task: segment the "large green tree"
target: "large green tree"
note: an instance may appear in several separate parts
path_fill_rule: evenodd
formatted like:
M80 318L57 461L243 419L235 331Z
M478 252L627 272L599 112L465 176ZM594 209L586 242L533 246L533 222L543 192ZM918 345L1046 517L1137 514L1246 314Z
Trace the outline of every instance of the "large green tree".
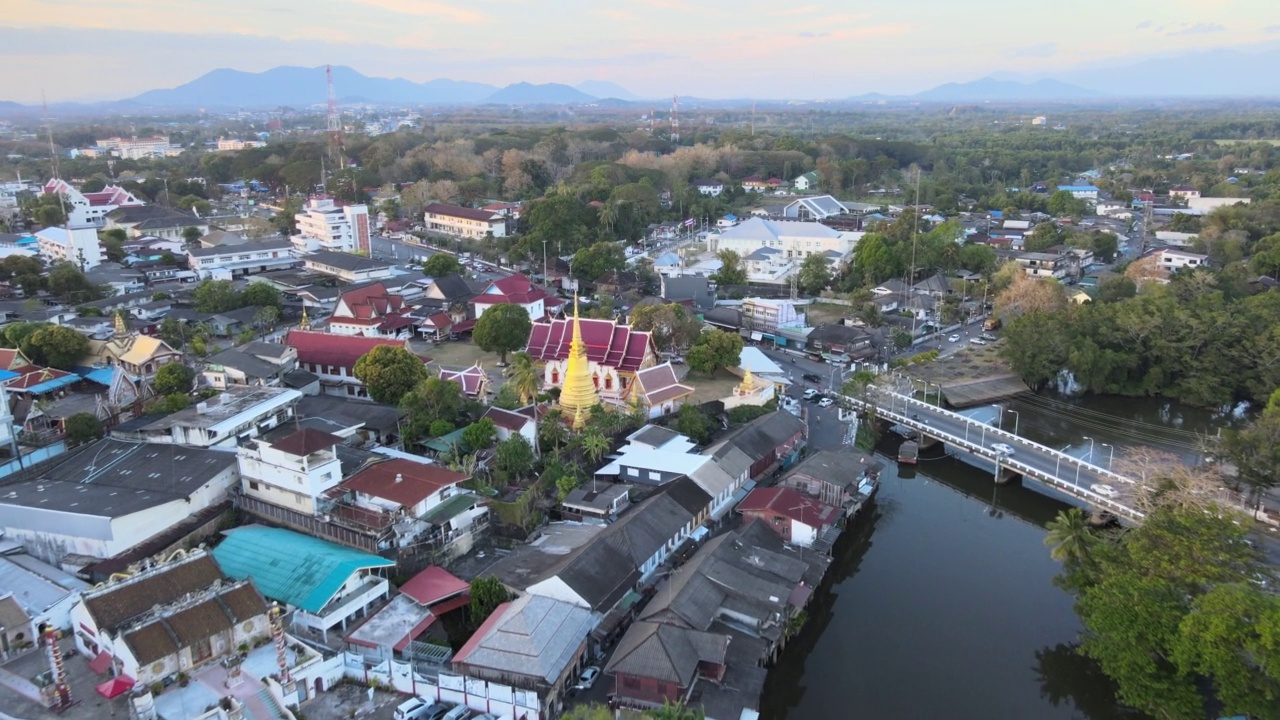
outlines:
M697 340L702 331L702 321L678 302L658 305L646 305L633 310L629 319L632 329L650 332L655 346L659 351L681 350L690 346Z
M710 278L720 286L746 285L747 277L741 256L733 250L724 249L717 253L717 259L721 262L721 266Z
M621 244L612 242L599 242L579 250L574 254L572 263L574 276L582 281L592 282L609 272L621 270L625 267L625 257Z
M507 353L520 349L527 344L532 325L531 319L523 306L509 303L489 307L477 321L473 331L473 340L483 350L500 354L500 362L505 365Z
M510 593L499 579L495 576L476 577L471 583L470 594L470 602L468 612L470 622L474 626L479 626L496 608L510 599Z
M743 341L740 335L717 329L711 329L700 334L696 342L686 355L686 359L691 369L708 374L722 367L737 367L743 346Z
M412 390L429 377L426 367L421 358L414 355L402 346L396 345L381 345L374 348L356 361L353 374L366 386L370 396L375 402L396 404Z
M179 362L171 362L160 367L155 376L154 389L158 395L183 394L192 392L195 376L195 371L189 367Z
M810 296L815 296L828 286L831 280L831 266L824 255L815 252L807 255L801 263L798 272L798 285L801 291Z
M270 307L280 308L282 304L281 292L276 288L264 282L251 282L239 295L237 299L239 306Z
M240 296L232 282L224 280L205 280L198 285L193 292L193 299L197 311L204 313L221 313L240 307Z
M455 426L465 406L465 401L460 384L434 377L420 382L400 399L399 405L408 413L404 424L404 433L407 444L413 444L423 439L434 435L433 427L439 420Z
M462 269L462 265L455 256L447 253L437 252L427 259L422 266L423 274L428 277L437 278L460 273Z
M65 370L69 370L79 364L89 354L90 346L86 336L69 327L49 325L39 329L28 337L22 345L23 353L34 363Z

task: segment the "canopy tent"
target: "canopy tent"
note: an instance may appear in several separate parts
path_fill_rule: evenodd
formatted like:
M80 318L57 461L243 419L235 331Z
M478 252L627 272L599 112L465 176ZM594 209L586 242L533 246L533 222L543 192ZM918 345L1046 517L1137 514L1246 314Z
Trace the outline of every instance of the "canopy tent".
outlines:
M97 692L108 699L112 699L132 689L135 684L135 680L127 676L121 675L101 684L96 687Z

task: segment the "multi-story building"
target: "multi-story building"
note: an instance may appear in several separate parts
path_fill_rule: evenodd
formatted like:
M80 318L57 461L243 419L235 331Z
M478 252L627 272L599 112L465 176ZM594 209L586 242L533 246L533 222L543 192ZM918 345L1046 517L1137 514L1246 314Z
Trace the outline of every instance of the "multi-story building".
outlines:
M1016 254L1016 259L1028 276L1039 278L1050 277L1056 279L1061 279L1066 277L1072 264L1071 259L1068 253L1048 253L1025 252Z
M817 222L766 219L758 217L753 217L737 225L710 236L711 251L731 250L744 258L762 247L780 251L787 260L798 260L815 253L820 254L834 253L831 257L841 261L847 259L864 233L860 232L843 232Z
M338 205L329 197L314 197L309 199L302 212L295 214L298 233L291 238L295 248L301 252L307 253L325 250L343 252L370 252L370 228L367 205Z
M278 240L230 246L219 246L189 250L188 265L190 269L199 272L203 276L218 279L224 276L228 279L245 275L291 268L299 264L299 260L292 251L293 246L289 241Z
M303 264L307 270L337 278L347 283L360 283L389 278L392 276L392 264L387 262L347 252L321 250L301 257Z
M66 227L48 227L35 232L38 243L39 253L49 262L65 261L73 264L87 272L97 267L105 261L105 256L98 238L98 226L90 219L88 208L76 206L69 211Z
M216 147L216 151L233 151L261 147L265 145L263 141L237 139L219 138Z
M111 184L96 192L83 193L63 180L56 178L50 180L43 186L42 191L44 195L59 194L68 206L68 214L74 208L81 208L84 212L83 218L101 228L105 223L107 214L121 207L142 207L145 203L123 188Z
M158 443L172 443L203 447L233 447L271 430L294 417L294 406L303 395L296 390L261 386L231 386L216 396L200 401L193 407L162 417L146 416L118 426L112 430L112 436L118 439Z
M434 203L425 207L424 218L426 230L461 237L475 239L485 238L488 234L494 237L502 237L506 235L506 219L501 213L489 210L468 208L452 205Z
M313 516L320 513L318 505L325 494L342 482L343 475L336 449L344 441L335 435L312 428L304 428L271 441L260 439L237 447L238 462L243 494L270 504Z
M92 153L85 153L95 155L111 155L127 159L141 159L155 157L165 157L174 154L168 137L162 136L123 138L118 137L98 139Z
M1208 256L1177 249L1167 248L1160 251L1158 262L1160 268L1172 272L1180 269L1189 268L1193 269L1205 266L1208 262Z
M1099 197L1099 188L1092 185L1059 185L1056 190L1070 192L1074 198L1092 201L1096 201Z

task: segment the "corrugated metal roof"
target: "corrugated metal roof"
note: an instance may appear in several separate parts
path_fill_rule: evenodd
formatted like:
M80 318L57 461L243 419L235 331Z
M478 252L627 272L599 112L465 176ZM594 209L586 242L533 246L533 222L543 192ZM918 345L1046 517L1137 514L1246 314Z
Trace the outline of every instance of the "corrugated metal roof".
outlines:
M394 566L393 561L284 529L250 526L228 531L224 540L212 552L224 574L236 579L250 578L266 597L286 603L312 613L319 613L353 573L361 569Z

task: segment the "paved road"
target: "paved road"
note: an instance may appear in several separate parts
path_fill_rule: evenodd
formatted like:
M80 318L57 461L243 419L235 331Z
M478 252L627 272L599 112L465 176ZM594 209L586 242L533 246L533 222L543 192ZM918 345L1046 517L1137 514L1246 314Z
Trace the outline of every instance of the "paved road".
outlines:
M1041 476L1032 479L1055 478L1062 484L1048 483L1085 501L1104 506L1113 504L1092 489L1097 485L1107 485L1122 495L1114 499L1122 503L1128 482L1102 468L1079 460L1066 454L988 425L896 393L881 391L876 394L875 401L881 408L906 418L902 424L926 431L950 435L958 441L950 443L959 450L969 450L992 461L999 455L1005 455L1004 464L1020 471L1028 469ZM1013 451L1008 454L996 448L997 444L1007 445Z

